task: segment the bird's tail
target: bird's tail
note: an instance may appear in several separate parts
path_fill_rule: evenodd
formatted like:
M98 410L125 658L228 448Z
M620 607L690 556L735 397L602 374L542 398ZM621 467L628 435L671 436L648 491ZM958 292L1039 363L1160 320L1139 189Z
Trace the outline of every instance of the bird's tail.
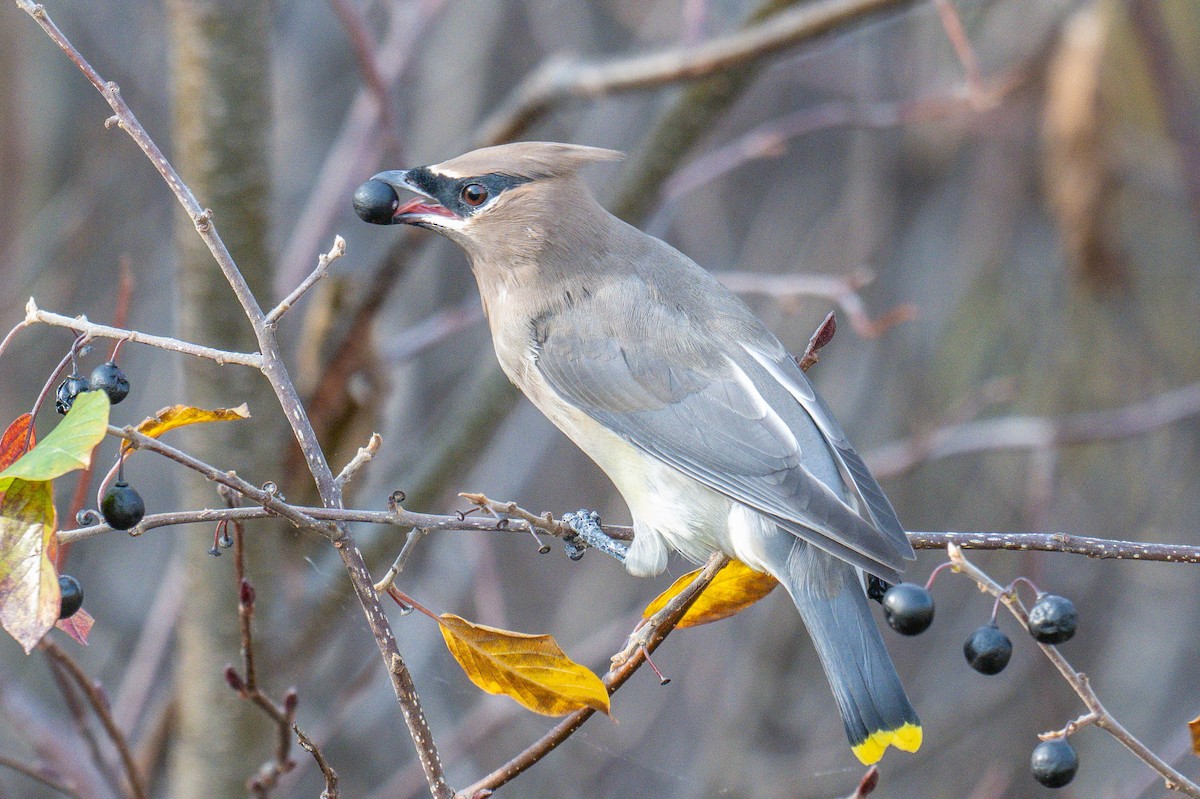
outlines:
M857 570L851 565L801 540L796 540L783 568L776 574L792 596L813 641L840 710L853 752L865 764L877 763L889 745L908 752L915 752L923 741L920 722L906 695L872 616Z

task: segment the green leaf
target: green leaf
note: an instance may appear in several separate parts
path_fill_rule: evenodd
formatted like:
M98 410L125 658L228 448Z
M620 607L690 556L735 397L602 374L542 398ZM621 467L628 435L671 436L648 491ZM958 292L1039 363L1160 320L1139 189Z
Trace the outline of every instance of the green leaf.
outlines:
M85 468L89 465L92 451L103 438L107 429L110 405L107 395L101 391L88 391L80 394L61 423L32 449L0 473L0 478L13 477L28 481L41 481L52 480L71 471Z
M13 478L0 478L0 625L14 637L28 653L54 625L60 611L60 598L57 575L48 553L54 545L55 519L51 482L45 481L29 481Z

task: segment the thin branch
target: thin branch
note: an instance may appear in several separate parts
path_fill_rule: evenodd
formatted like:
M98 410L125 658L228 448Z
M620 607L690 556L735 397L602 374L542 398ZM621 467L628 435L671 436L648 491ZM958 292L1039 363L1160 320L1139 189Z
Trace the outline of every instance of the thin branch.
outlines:
M601 678L610 694L616 692L637 670L646 660L647 653L653 652L674 628L682 617L722 568L729 563L729 557L715 552L694 580L665 606L637 629L630 637L625 647L613 657L613 667ZM573 713L561 721L541 738L502 766L458 793L455 799L475 799L488 796L496 789L510 781L541 760L575 732L596 712L592 708L586 708Z
M751 28L704 42L640 55L598 62L578 61L561 57L551 58L522 82L499 109L480 126L482 140L488 144L513 140L556 105L568 99L592 98L693 80L734 69L770 56L874 14L906 6L909 0L814 0L794 10L781 13Z
M782 300L800 297L824 298L835 302L845 313L856 333L865 338L876 338L895 325L916 318L917 308L911 304L901 304L874 320L869 314L859 291L875 278L869 270L861 269L847 275L786 274L768 274L748 272L715 272L714 276L733 292L741 294L761 294Z
M0 357L6 350L19 331L33 323L27 318L17 324L8 332L0 343Z
M259 686L253 643L252 622L255 605L255 591L245 572L244 531L240 522L236 520L229 523L233 525L234 572L238 603L239 633L244 672L240 675L232 665L226 667L226 681L244 699L251 701L265 713L276 726L276 750L273 759L263 764L256 775L248 781L249 790L260 799L265 799L277 785L280 777L295 768L295 761L291 759L292 728L298 703L298 694L295 688L290 688L279 703L274 702ZM227 494L227 501L236 508L238 497Z
M1175 49L1183 42L1174 35L1161 3L1144 0L1130 0L1125 4L1132 28L1145 56L1145 62L1157 94L1167 130L1179 151L1181 174L1193 212L1193 219L1200 215L1200 123L1196 122L1200 114L1200 100L1193 89L1188 64Z
M1048 533L952 532L908 532L909 539L915 549L943 549L950 544L965 549L1003 551L1038 551L1080 555L1096 559L1115 559L1170 563L1193 564L1200 563L1200 546L1176 544L1138 542L1077 535L1061 532Z
M884 445L868 453L865 459L876 477L892 477L904 474L926 462L955 455L986 451L1056 448L1139 436L1200 414L1200 381L1174 389L1122 408L1103 411L1082 412L1058 417L1009 416L946 426L903 440Z
M325 787L319 799L338 799L338 774L328 763L320 749L297 725L293 724L292 728L296 735L300 746L312 755L322 773L325 783Z
M378 452L382 444L382 437L377 433L372 433L367 445L359 448L355 455L343 468L334 480L341 488L351 482L361 468L371 461Z
M59 781L43 770L35 768L20 760L0 755L0 767L4 767L15 771L58 792L75 799L83 799L77 791L74 785Z
M174 338L153 335L131 330L90 322L86 316L69 317L40 309L32 296L26 306L26 325L38 322L69 329L91 338L105 338L130 341L183 354L204 358L220 364L236 364L262 370L263 360L259 353L243 353L216 349L179 340Z
M80 738L84 741L96 769L112 794L120 796L125 794L120 779L102 750L99 739L88 722L86 710L79 696L74 683L63 667L54 660L50 660L48 664L53 679L68 708Z
M44 6L25 0L16 0L17 6L29 14L77 67L114 110L114 116L105 122L107 126L115 125L126 132L143 152L163 178L186 212L230 284L248 319L253 322L262 318L262 311L212 222L212 212L202 207L194 195L125 102L116 83L104 80L95 69L71 43L50 17Z
M1120 724L1105 708L1092 688L1087 677L1072 666L1055 646L1038 643L1043 652L1095 717L1091 723L1107 732L1166 780L1166 788L1200 799L1200 787L1188 779L1154 753ZM952 544L947 547L949 558L955 569L974 580L981 590L999 599L1023 626L1028 626L1028 612L1015 592L1001 586L979 568L965 559L960 548Z
M1113 559L1186 564L1200 564L1200 545L1142 542L1078 535L1064 532L912 531L907 534L915 550L941 550L951 543L968 550L1015 551L1036 551L1078 555L1096 559ZM560 536L570 528L560 520L536 516L533 525L523 519L505 523L493 518L424 514L403 510L395 512L358 509L334 509L290 505L292 510L315 521L356 522L435 531L501 532L527 534L532 530ZM147 515L131 533L139 535L150 529L201 523L210 524L224 520L250 520L282 515L272 508L249 507L234 509L204 509ZM115 532L104 523L58 532L59 541L72 543ZM606 524L602 528L613 540L632 541L632 527ZM508 514L511 504L489 501L501 513Z
M842 100L834 100L797 111L755 127L724 145L710 150L690 161L664 182L662 194L665 201L676 201L725 174L756 159L779 157L790 140L820 131L844 127L886 129L943 118L993 107L1035 73L1031 68L1017 68L985 83L977 96L968 88L960 87L928 96L895 102L866 103Z
M378 127L385 138L390 138L390 149L395 149L398 144L399 121L389 88L391 82L384 75L376 56L379 50L371 34L371 26L357 8L348 0L329 0L330 5L349 38L356 61L364 83L374 98L378 111ZM389 11L393 14L399 13L398 7L393 6Z
M124 733L114 721L106 698L97 684L91 680L74 659L50 640L44 639L38 645L76 684L83 693L119 754L132 795L136 799L148 799L142 776L138 770Z
M974 101L980 102L987 96L982 84L978 60L962 23L961 18L952 0L933 0L946 33L964 70L964 78Z
M331 249L326 253L319 255L317 267L284 299L267 314L264 320L267 325L275 325L280 317L290 309L300 298L320 280L327 275L330 265L344 255L346 251L346 241L338 234Z
M138 448L158 453L200 473L210 480L227 487L259 504L274 514L290 521L297 526L315 531L332 538L338 535L336 530L299 511L279 498L276 493L267 491L244 480L231 471L225 472L157 439L144 435L131 426L120 428L108 425L108 434L127 440Z
M329 230L335 216L345 210L345 199L361 181L363 172L370 174L383 155L398 148L397 130L384 119L385 107L378 102L379 96L374 87L367 85L359 88L342 116L342 125L310 183L311 188L287 235L276 280L276 290L281 293L301 277L303 265ZM371 61L390 93L412 62L430 22L448 0L423 0L415 4L389 4L390 13L386 29ZM353 38L355 31L348 29Z

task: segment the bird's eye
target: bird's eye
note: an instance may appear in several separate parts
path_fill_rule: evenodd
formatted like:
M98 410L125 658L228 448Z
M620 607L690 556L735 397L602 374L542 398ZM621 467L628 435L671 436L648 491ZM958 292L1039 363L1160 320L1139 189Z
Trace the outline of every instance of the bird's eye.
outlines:
M481 205L488 199L489 195L488 191L483 185L476 183L469 183L464 186L461 191L461 198L468 206L477 207Z

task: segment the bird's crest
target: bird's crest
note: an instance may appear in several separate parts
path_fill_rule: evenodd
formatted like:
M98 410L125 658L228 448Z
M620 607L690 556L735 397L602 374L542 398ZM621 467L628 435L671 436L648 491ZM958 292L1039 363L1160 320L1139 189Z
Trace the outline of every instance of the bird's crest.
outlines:
M574 144L547 142L515 142L476 150L428 168L433 172L453 178L461 178L492 174L500 174L530 180L538 180L571 175L586 165L622 159L624 154L615 150Z

